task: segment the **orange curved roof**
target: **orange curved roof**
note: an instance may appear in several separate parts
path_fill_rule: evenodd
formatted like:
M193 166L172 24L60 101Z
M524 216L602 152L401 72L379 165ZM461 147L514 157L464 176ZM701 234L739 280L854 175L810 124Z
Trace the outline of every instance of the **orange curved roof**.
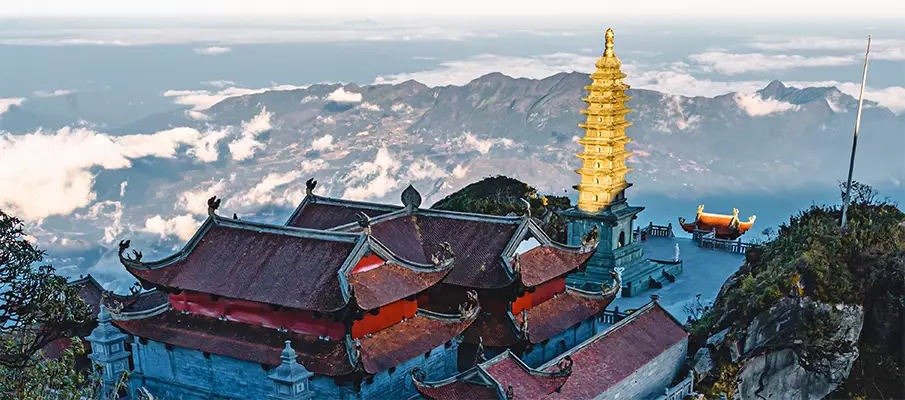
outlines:
M701 206L694 221L690 223L685 222L681 217L679 220L680 224L685 231L693 234L695 230L702 231L716 231L716 238L734 240L743 234L752 227L756 217L752 216L748 221L743 222L737 218L737 211L732 215L706 213L702 212L704 206Z

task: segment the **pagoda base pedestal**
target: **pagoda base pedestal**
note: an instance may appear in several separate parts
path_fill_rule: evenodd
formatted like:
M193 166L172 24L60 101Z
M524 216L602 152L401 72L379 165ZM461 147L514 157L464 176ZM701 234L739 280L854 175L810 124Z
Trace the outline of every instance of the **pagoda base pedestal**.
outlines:
M622 297L632 297L649 289L658 289L673 282L683 269L683 264L681 260L679 262L642 259L623 266L622 279ZM613 281L610 273L614 269L610 267L589 265L585 271L575 273L567 277L566 283L570 286L587 290L599 290L601 284L608 284Z

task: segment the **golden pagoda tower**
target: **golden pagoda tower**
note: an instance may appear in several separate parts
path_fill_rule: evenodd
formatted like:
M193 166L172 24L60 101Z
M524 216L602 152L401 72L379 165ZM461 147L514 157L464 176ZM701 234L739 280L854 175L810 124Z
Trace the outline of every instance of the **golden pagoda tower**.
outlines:
M580 183L574 187L580 192L577 206L558 213L567 225L567 236L569 245L583 245L589 232L600 239L594 253L584 269L567 276L567 285L587 290L595 290L602 284L610 284L612 274L620 275L623 287L622 296L633 296L650 288L661 287L663 281L669 282L682 271L682 262L665 263L645 258L641 241L642 235L634 222L645 207L629 205L624 191L632 185L624 180L629 169L625 163L631 153L624 148L631 141L624 132L632 124L624 118L631 110L625 105L631 98L625 94L629 86L622 81L626 76L620 69L622 64L614 51L614 34L612 29L607 29L605 53L595 62L596 71L590 75L591 83L585 87L589 94L582 100L588 105L580 111L587 119L578 125L586 131L580 142L584 150L576 156L582 160L581 168L575 171L581 176Z
M590 77L594 82L584 88L589 91L589 95L582 99L588 106L580 111L587 116L587 121L578 125L586 130L584 138L578 141L584 148L583 152L577 155L583 162L582 167L576 171L582 178L577 188L579 192L578 209L587 213L596 213L624 197L623 192L629 185L625 180L625 175L632 169L626 166L626 159L632 154L625 149L625 145L632 140L625 135L625 129L632 125L624 118L631 110L624 104L632 98L624 93L630 87L621 80L627 76L620 69L622 63L614 52L614 33L612 29L608 29L605 36L606 46L604 54L595 62L596 70Z

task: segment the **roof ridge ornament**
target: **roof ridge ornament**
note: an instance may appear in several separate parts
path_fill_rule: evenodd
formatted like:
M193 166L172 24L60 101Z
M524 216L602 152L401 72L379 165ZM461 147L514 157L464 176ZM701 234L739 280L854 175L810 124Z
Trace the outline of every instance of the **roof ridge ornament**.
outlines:
M520 200L525 206L525 216L529 218L531 217L531 206L529 201L524 198L520 198Z
M216 217L216 211L219 207L222 199L218 199L217 196L211 196L213 197L209 198L207 202L208 206L208 215L211 217Z
M435 266L439 266L444 264L450 260L454 258L454 254L449 243L447 242L442 242L440 245L441 249L431 256L432 261Z
M367 214L360 210L356 215L356 219L358 224L366 235L371 235L371 225L370 227L371 218Z
M119 244L119 248L118 255L122 264L127 265L142 265L141 259L143 258L143 252L132 249L132 258L125 254L125 251L130 248L131 240L122 240Z
M599 233L596 224L583 238L582 236L581 243L582 247L586 249L590 249L596 247L599 241Z
M528 318L527 309L523 309L521 313L522 315L522 322L520 328L521 329L526 340L530 340L529 335L529 329Z
M422 202L422 198L419 192L410 184L402 193L401 200L406 209L410 213L415 212L420 206Z
M313 179L315 178L311 178L306 181L306 196L314 196L313 191L316 187L317 185L317 181Z
M607 296L615 294L619 291L622 285L622 280L621 275L625 268L619 267L621 269L610 271L609 273L613 281L601 284L602 295Z

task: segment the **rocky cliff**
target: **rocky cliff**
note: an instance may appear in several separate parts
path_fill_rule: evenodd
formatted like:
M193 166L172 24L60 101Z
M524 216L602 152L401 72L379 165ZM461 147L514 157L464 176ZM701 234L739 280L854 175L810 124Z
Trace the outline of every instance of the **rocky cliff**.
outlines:
M777 235L761 249L749 251L745 265L726 282L712 307L701 307L692 327L691 367L697 374L700 389L714 397L724 394L737 399L788 399L861 398L896 399L905 397L902 311L905 305L905 214L890 204L875 201L876 195L867 194L851 206L847 229L839 229L840 209L814 206L781 226Z

